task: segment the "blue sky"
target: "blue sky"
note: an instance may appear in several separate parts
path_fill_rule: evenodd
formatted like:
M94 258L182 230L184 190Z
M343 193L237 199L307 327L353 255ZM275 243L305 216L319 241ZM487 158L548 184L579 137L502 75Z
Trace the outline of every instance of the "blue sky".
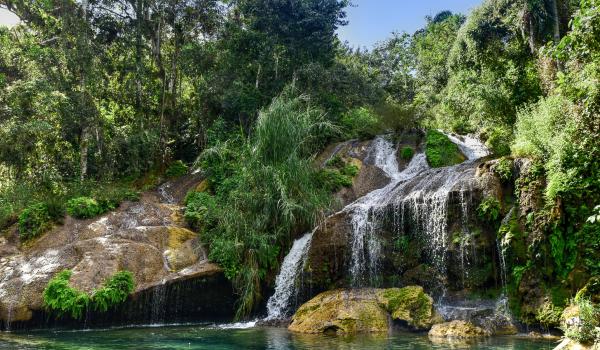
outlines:
M394 31L412 33L424 26L426 15L433 16L441 11L446 10L466 14L473 8L480 4L483 0L355 0L351 1L358 6L347 8L349 24L337 30L341 41L348 41L352 47L364 47L371 48L376 42L384 40Z

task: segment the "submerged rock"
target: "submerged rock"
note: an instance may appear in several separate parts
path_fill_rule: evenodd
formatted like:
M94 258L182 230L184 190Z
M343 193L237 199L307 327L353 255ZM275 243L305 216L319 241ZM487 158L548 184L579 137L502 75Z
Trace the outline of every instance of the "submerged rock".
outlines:
M388 332L390 328L390 320L400 321L414 330L425 330L430 328L432 324L442 321L433 308L433 301L431 297L424 293L422 287L412 286L411 287L386 289L369 289L335 290L322 293L300 307L292 319L289 330L301 333L326 333L330 332L344 334L379 332Z
M460 320L456 320L454 321L448 322L434 325L428 333L429 337L436 338L473 338L484 337L490 334L483 329L469 322Z

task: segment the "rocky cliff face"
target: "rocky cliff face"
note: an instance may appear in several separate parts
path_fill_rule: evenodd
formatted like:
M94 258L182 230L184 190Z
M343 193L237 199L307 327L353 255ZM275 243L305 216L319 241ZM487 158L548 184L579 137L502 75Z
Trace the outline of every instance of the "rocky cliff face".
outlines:
M377 198L371 198L363 218L366 223L358 222L356 209L342 210L328 218L314 232L303 276L304 285L313 293L334 288L369 286L391 287L415 284L423 286L437 296L441 290L454 291L500 287L501 281L499 258L496 243L496 229L479 219L476 213L478 204L486 197L501 197L502 185L493 173L485 170L485 161L475 159L456 166L436 169L428 169L408 161L398 162L398 179L390 178L389 174L379 173L379 177L385 179L363 184L363 193L376 192ZM356 229L368 231L364 235L365 243L361 246L364 264L371 266L360 273L364 275L362 282L353 277L353 260L356 256ZM407 145L418 151L413 162L418 164L419 150L423 149L418 138L409 138L410 142L394 143L396 150ZM415 168L415 174L405 174L411 172L411 167ZM360 160L368 163L368 156ZM357 179L361 178L362 168Z
M134 274L136 285L135 293L126 303L104 315L88 312L87 325L102 324L171 322L193 316L197 320L205 319L228 318L233 314L234 297L231 285L224 277L220 267L210 263L196 234L186 229L181 216L179 203L189 188L200 182L199 178L191 175L161 186L157 191L143 194L139 202L127 202L122 204L119 209L95 219L87 220L66 219L64 225L55 228L35 241L21 244L15 231L0 241L0 328L43 326L52 318L44 313L42 293L48 282L55 274L65 269L74 271L70 283L72 287L90 293L99 288L104 281L120 270L128 270ZM64 318L57 324L74 322Z

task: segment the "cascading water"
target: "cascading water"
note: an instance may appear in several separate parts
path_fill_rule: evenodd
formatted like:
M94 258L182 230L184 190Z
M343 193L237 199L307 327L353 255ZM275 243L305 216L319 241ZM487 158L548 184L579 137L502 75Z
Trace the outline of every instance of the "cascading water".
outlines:
M335 215L342 213L347 215L351 224L349 272L353 287L371 287L377 285L378 271L382 253L382 239L380 234L386 216L392 210L393 223L396 234L412 231L416 235L422 236L428 244L429 259L434 267L442 274L446 272L446 257L448 246L448 214L451 196L456 196L460 202L460 212L463 229L467 234L470 205L473 199L471 194L475 184L475 161L487 155L488 151L477 139L470 137L447 136L459 147L468 160L461 164L444 168L432 169L428 165L425 154L416 154L404 170L400 172L397 160L397 150L393 143L382 137L377 137L372 144L370 153L365 161L369 160L386 174L390 181L385 187L375 190L351 203ZM291 301L295 294L297 280L306 260L312 238L311 232L295 242L293 248L285 259L279 276L277 277L275 293L268 302L269 320L281 319L288 316Z
M341 211L350 214L352 227L351 238L351 251L350 274L353 286L358 287L375 285L381 253L381 244L378 234L388 196L399 183L411 179L428 168L424 154L417 154L404 171L400 172L396 156L396 150L393 144L380 136L374 143L374 164L383 171L392 180L387 186L369 193L346 207Z
M313 232L305 234L302 238L295 241L290 251L284 260L279 274L276 279L275 292L268 302L267 307L268 312L267 321L274 320L283 319L289 316L292 301L298 290L295 285L298 276L305 263L309 247L313 236Z

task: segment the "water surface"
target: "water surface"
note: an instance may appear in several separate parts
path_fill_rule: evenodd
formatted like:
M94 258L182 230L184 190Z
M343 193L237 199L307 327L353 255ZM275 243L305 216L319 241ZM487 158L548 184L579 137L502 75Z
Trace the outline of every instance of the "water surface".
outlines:
M544 349L551 350L556 346L555 342L514 337L497 337L470 344L461 343L447 344L434 344L424 335L396 332L389 335L364 335L352 337L341 337L321 335L300 335L291 333L283 328L224 329L216 327L196 326L180 326L176 327L154 327L83 331L32 331L25 333L0 333L0 350L102 350L125 349L148 350L175 350L182 349L195 350L214 349L223 350L240 349L257 350L261 349L280 350L338 349L343 350L402 349L428 350L433 349L495 349L532 350Z

